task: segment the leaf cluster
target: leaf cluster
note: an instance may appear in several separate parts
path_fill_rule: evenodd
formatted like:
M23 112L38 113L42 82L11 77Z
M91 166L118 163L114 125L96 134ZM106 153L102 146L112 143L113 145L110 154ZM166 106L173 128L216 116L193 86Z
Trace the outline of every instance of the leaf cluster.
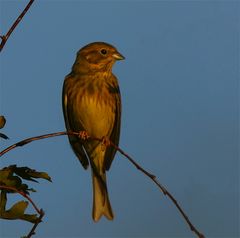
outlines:
M32 223L36 223L38 219L37 214L26 214L25 211L27 209L29 202L27 201L19 201L13 205L8 209L6 209L7 199L7 195L17 193L21 194L23 197L28 198L28 193L37 191L35 189L31 188L25 183L22 181L25 180L34 182L38 182L37 179L43 179L47 180L51 182L50 176L46 173L37 171L28 167L18 167L15 165L11 165L0 170L0 187L1 191L0 198L0 218L5 219L13 220L18 219L24 220Z

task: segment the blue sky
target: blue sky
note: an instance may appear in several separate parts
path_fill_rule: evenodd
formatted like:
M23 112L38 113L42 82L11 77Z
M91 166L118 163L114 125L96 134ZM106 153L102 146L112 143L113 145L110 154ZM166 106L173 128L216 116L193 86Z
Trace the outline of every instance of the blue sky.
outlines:
M117 62L114 69L120 84L123 105L120 147L128 153L147 170L155 174L161 183L165 185L178 201L196 227L208 237L219 237L234 238L239 236L239 96L239 1L56 1L35 1L28 13L9 39L0 57L0 114L6 115L7 123L3 131L11 140L1 142L1 149L27 137L64 130L64 123L61 104L61 93L64 77L69 73L77 51L89 42L104 41L113 44L126 57L125 61ZM97 225L91 220L92 194L90 171L85 172L71 150L66 137L59 137L37 142L10 152L1 159L1 167L13 164L30 167L48 172L54 183L42 182L34 186L38 192L32 195L33 200L47 212L43 223L38 226L36 237L195 237L171 202L163 196L156 186L120 155L116 156L108 175L108 184L110 199L116 218L112 223L103 218ZM28 1L0 1L0 26L1 34L5 33ZM32 225L21 221L10 221L0 220L0 237L18 237L27 233Z

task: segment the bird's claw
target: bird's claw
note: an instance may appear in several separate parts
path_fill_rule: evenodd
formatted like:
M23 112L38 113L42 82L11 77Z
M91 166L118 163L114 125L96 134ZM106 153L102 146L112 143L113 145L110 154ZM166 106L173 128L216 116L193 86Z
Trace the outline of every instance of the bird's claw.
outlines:
M90 137L87 132L88 131L80 131L78 137L79 135L79 138L83 139L81 140L86 140Z
M111 145L111 141L108 139L110 138L104 137L103 136L101 144L102 150L103 152L106 148L107 147Z

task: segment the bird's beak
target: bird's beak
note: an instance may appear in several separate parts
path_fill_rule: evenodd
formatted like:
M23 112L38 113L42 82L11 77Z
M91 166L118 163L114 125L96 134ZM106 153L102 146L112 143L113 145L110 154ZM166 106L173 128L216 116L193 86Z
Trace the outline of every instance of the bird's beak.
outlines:
M126 58L118 52L117 52L112 55L114 59L119 60L123 60Z

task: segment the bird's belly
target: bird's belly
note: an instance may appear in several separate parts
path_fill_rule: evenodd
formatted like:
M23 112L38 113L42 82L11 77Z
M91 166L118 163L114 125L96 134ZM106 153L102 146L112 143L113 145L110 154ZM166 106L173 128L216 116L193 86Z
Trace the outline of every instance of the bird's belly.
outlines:
M77 117L80 119L81 123L84 128L88 133L91 136L101 138L105 136L109 137L111 133L113 127L114 119L114 114L112 106L108 103L107 102L107 101L100 98L86 96L81 98L81 103L79 104L79 108L76 110L78 113Z

